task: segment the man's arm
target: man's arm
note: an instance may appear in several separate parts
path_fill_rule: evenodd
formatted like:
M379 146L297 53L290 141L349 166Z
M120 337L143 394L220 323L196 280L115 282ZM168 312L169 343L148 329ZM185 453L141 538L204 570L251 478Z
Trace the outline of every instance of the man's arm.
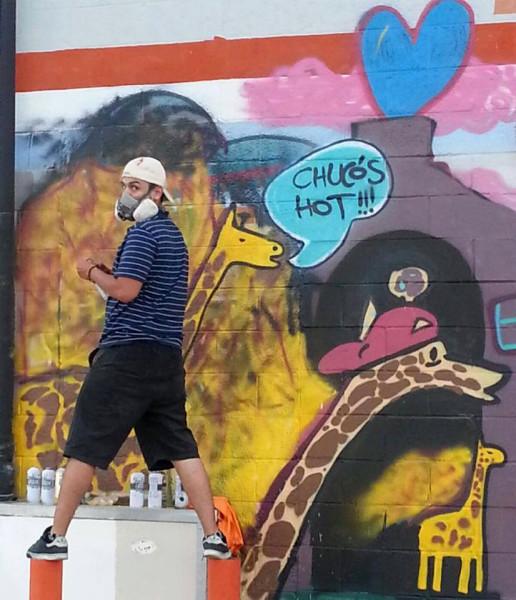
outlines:
M137 297L142 287L142 282L128 277L116 277L101 270L91 258L80 258L77 262L77 271L80 277L96 284L109 296L123 303L129 303Z
M96 284L109 296L123 303L129 303L137 297L151 270L157 251L157 243L150 233L143 228L133 228L128 231L124 240L123 248L116 267L115 275L110 274L108 268L102 268L90 258L78 260L77 269L80 276L91 281Z
M97 267L92 269L90 276L90 280L97 285L109 296L123 303L128 303L134 300L138 295L142 286L142 282L126 277L118 277L118 278L103 272Z

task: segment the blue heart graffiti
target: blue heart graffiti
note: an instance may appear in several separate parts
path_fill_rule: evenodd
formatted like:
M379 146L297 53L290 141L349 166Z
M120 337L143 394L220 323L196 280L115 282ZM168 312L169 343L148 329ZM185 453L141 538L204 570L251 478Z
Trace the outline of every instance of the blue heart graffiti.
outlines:
M437 97L451 81L462 64L468 48L471 33L472 15L466 4L458 0L440 0L434 4L421 19L416 31L417 37L413 40L404 21L395 10L383 9L375 12L363 21L363 31L361 41L362 60L373 95L379 107L386 116L408 116L416 114L431 101Z

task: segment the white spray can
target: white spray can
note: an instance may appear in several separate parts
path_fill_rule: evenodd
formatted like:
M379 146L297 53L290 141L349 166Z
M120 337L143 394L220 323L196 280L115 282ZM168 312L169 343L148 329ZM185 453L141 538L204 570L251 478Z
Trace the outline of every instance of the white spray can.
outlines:
M133 508L142 508L144 505L144 497L145 477L142 472L135 472L131 474L130 481L130 485L129 506Z
M55 483L56 475L55 470L47 468L43 470L41 478L41 502L46 505L53 505L55 501Z
M189 501L188 496L182 485L179 475L176 472L175 481L174 506L177 508L186 508Z
M164 477L162 473L158 472L150 472L149 475L148 506L150 508L162 508L163 502L163 481Z
M35 504L39 504L41 497L41 470L37 467L30 467L27 472L27 483L26 498L28 503Z

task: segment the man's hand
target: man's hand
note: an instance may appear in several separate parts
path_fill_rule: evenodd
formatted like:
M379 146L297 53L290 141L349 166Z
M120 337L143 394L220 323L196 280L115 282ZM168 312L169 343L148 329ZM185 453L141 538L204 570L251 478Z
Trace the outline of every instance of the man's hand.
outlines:
M105 271L110 271L110 269L101 263L97 263L90 257L86 258L78 258L76 265L77 273L83 279L91 281L99 286L106 295L117 300L124 303L128 303L134 300L139 293L142 286L142 282L128 277L116 277ZM96 267L96 269L90 271L91 267ZM90 278L88 278L88 273L91 273Z
M91 257L85 258L82 257L77 260L76 267L77 272L79 276L83 279L88 280L88 274L91 267L96 265L95 261Z

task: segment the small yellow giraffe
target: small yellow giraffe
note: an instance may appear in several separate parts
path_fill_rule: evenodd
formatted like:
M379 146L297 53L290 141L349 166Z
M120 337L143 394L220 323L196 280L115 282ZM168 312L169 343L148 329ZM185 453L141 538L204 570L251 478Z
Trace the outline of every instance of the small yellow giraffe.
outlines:
M505 454L499 448L484 446L479 440L469 495L462 508L455 512L436 515L422 522L419 533L419 546L420 558L418 580L418 589L425 590L428 584L428 565L430 557L434 559L432 591L441 592L443 558L460 558L461 564L458 586L458 593L468 594L471 564L475 560L476 571L475 590L480 593L483 589L483 501L485 493L488 470L490 466L505 463Z
M238 225L236 219L236 209L233 204L227 211L223 218L221 227L216 230L216 240L212 251L201 266L194 278L192 288L185 311L184 339L184 356L187 356L192 346L207 307L229 268L236 264L245 265L257 268L276 268L280 264L275 260L283 254L284 250L281 244L258 233Z

